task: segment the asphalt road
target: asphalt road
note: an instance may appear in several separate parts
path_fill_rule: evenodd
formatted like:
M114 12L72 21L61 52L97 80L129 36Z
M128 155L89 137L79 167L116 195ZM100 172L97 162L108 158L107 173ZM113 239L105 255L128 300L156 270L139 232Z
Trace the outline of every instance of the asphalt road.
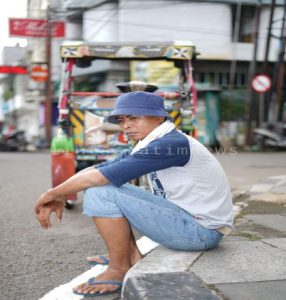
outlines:
M81 214L82 200L82 194L75 209L65 211L62 224L56 224L52 229L46 230L41 228L34 216L33 209L34 202L40 194L50 187L50 153L5 153L1 152L0 157L0 190L1 194L0 209L0 223L1 229L0 242L0 259L1 267L0 278L1 300L31 300L38 299L56 286L66 283L89 268L84 259L87 255L105 253L105 246L99 237L91 220ZM224 167L233 189L247 188L258 181L268 176L286 174L286 151L277 153L243 153L221 154L216 155Z
M57 224L49 230L42 229L34 216L33 209L34 202L40 194L50 187L50 153L0 153L0 190L1 194L0 209L0 224L1 228L0 259L1 266L0 279L0 299L7 300L31 300L38 299L56 286L64 284L90 268L83 259L87 256L98 253L105 253L105 247L98 235L90 218L83 216L81 212L82 202L82 194L76 207L72 210L66 210L61 224Z
M217 154L215 155L220 162L223 167L225 171L233 191L234 190L247 190L254 184L267 177L271 176L286 175L286 151L282 152L251 152L253 153L245 152L238 152L234 150L233 152L226 154Z

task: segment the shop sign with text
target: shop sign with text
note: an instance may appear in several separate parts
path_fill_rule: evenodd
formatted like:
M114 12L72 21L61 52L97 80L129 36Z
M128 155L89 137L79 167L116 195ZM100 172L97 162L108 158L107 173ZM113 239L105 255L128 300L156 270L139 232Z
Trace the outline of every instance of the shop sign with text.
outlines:
M49 29L48 22L47 20L41 19L14 18L9 18L9 32L10 36L27 37L47 37ZM65 22L53 21L50 24L50 33L51 37L65 37Z

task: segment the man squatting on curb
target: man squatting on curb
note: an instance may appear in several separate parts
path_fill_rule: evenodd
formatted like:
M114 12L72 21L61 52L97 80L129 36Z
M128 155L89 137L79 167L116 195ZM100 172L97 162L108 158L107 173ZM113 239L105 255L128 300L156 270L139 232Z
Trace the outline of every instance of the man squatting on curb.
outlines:
M164 100L159 96L145 92L130 92L117 97L115 108L108 118L109 122L118 124L131 140L138 142L132 151L126 151L115 159L87 168L76 174L61 184L49 190L40 196L35 205L35 213L42 227L46 229L51 227L50 216L52 212L56 213L58 221L60 221L67 195L85 191L84 196L83 213L93 218L95 224L106 245L108 252L108 258L101 256L93 259L101 264L109 264L108 268L101 274L74 288L73 292L80 295L102 295L117 291L121 288L122 282L127 271L143 257L136 245L136 242L130 227L153 240L171 249L186 251L198 251L210 249L217 246L224 235L228 234L233 229L232 202L230 188L224 172L218 161L203 145L193 138L177 130L164 108ZM146 174L148 175L153 187L153 194L127 182Z

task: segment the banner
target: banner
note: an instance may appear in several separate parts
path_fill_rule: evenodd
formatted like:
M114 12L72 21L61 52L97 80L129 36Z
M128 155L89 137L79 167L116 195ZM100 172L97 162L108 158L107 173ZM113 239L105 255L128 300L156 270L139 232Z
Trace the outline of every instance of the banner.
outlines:
M9 18L9 32L10 36L27 37L48 37L48 21L43 19L37 19L17 18ZM65 37L65 22L51 21L50 22L51 37Z
M9 74L28 74L28 71L26 67L20 66L13 66L5 65L1 65L0 68L0 73Z

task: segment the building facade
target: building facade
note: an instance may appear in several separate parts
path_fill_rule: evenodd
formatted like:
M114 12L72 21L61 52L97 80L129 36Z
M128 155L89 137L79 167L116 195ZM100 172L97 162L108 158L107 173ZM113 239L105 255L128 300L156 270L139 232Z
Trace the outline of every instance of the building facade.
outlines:
M130 41L141 42L151 41L190 40L194 43L199 54L194 64L194 75L199 94L202 113L201 122L206 123L207 116L215 112L206 112L204 100L210 97L215 97L215 105L219 106L220 120L229 121L230 128L227 134L234 138L238 132L245 131L246 127L247 112L250 100L249 84L252 78L256 73L265 72L263 68L266 52L268 31L271 9L271 1L209 1L141 0L91 1L65 0L64 5L67 12L67 20L74 23L75 27L82 31L82 39L89 42L126 42ZM283 41L281 35L285 10L284 1L277 1L273 14L273 21L267 61L268 65L268 76L273 77L274 68ZM109 89L115 86L113 79L117 76L106 77L106 82L112 83ZM110 73L111 66L106 66L106 74Z
M53 128L55 125L57 96L61 70L61 62L59 52L59 47L63 40L81 40L89 42L151 42L189 40L195 44L198 54L197 58L194 64L194 76L202 103L208 97L214 97L216 104L219 108L221 120L240 122L245 123L245 105L249 99L249 85L252 74L251 70L254 60L256 73L262 71L265 58L269 23L271 8L271 1L258 1L254 0L244 1L206 1L150 0L112 0L108 1L98 0L63 0L59 1L51 0L29 0L27 17L55 20L65 20L65 39L52 39L51 56L51 79L54 89L52 109L54 111ZM95 63L94 69L89 74L82 71L75 74L79 82L85 83L90 82L90 87L95 89L112 91L116 90L115 85L118 81L128 80L129 65L101 61ZM40 84L28 79L22 102L29 106L31 119L35 120L33 125L22 122L29 131L29 140L45 140L44 128L45 124L44 115L46 96L46 86L44 82ZM283 40L281 36L285 8L284 1L276 1L274 12L268 58L269 74L272 77L274 68ZM35 64L43 64L47 63L46 38L28 39L28 45L26 53L26 62L29 67Z

